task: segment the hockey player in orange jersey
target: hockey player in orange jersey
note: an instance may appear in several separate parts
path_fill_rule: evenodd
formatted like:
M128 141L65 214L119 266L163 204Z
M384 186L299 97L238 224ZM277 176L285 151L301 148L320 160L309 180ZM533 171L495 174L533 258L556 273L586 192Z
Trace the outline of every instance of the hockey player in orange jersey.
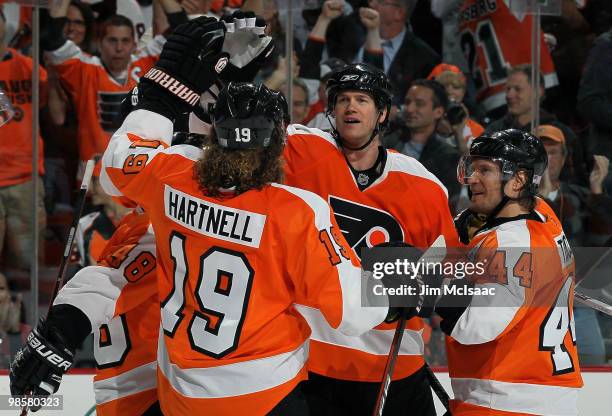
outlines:
M365 64L353 64L337 71L329 78L327 113L336 119L333 134L300 125L291 125L287 127L288 140L283 154L285 161L285 183L314 192L330 203L340 230L357 256L361 255L361 249L382 243L402 241L418 247L428 247L442 233L450 247L459 244L449 209L446 188L415 159L383 149L379 135L386 125L391 97L389 82L382 71ZM330 327L317 309L297 306L312 328L307 395L311 409L318 414L333 414L341 412L352 414L370 414L374 406L394 332L395 324L385 324L359 337L347 337ZM385 408L385 415L404 414L407 407L415 415L434 415L435 411L423 360L424 343L422 337L423 323L419 317L408 321Z
M365 64L351 64L332 74L327 84L327 114L335 120L333 134L299 125L288 126L288 141L284 152L286 183L317 193L331 204L339 228L358 257L362 249L386 242L405 242L417 247L428 248L440 234L444 235L448 245L455 246L458 242L448 205L447 191L438 179L413 158L384 149L379 136L386 126L391 99L390 86L384 72ZM310 374L308 399L317 414L338 414L369 415L373 410L396 324L384 324L358 337L346 337L328 325L316 309L300 308L312 328L309 368ZM434 415L435 411L428 380L424 368L422 331L425 326L419 317L408 320L385 407L385 415L405 414L408 408L411 415Z
M98 259L98 265L83 268L59 291L46 322L40 324L27 340L30 344L34 338L44 343L43 337L50 341L49 348L64 359L65 367L54 377L44 371L49 369L39 367L35 370L23 363L28 354L20 351L11 367L11 390L13 394L20 392L24 382L38 388L33 394L44 395L57 390L67 364L71 364L74 351L93 330L94 334L94 355L97 365L97 370L94 380L94 391L96 402L96 413L101 416L130 415L152 415L161 414L157 403L156 376L157 339L159 332L159 302L157 292L155 242L147 214L132 212L124 217ZM37 360L31 359L28 365L33 365Z
M459 181L469 186L471 201L470 208L458 216L457 223L459 233L472 250L472 261L487 264L486 275L470 281L456 279L446 287L465 287L490 290L488 295L457 296L451 290L437 303L436 310L443 318L441 327L447 335L448 366L454 393L451 408L453 416L474 415L577 415L577 398L582 382L578 360L573 316L574 258L559 221L549 207L535 196L539 182L547 164L546 152L540 140L531 134L515 130L506 130L475 139L467 156L461 160L458 170ZM474 223L476 214L485 220L473 236L467 230L468 225Z
M98 265L81 269L62 289L54 302L53 313L70 306L78 308L82 313L78 314L72 310L71 325L79 325L83 314L89 319L88 329L94 329L94 355L98 369L94 378L94 390L96 402L96 412L99 416L157 414L156 374L157 340L159 330L159 299L157 293L155 243L148 216L143 213L133 212L124 217L98 259Z
M160 317L156 275L155 241L148 214L135 210L123 217L117 228L96 259L98 265L80 270L59 292L55 300L49 325L56 323L58 330L69 345L81 345L87 335L94 329L94 355L98 369L94 379L94 392L96 403L96 414L101 416L140 415L153 416L161 414L157 397L157 345ZM201 138L190 137L189 144L202 148ZM174 137L173 144L177 145L186 143Z
M214 110L211 141L204 151L188 146L167 148L171 137L173 120L199 103L199 97L225 68L235 64L239 54L230 56L224 49L225 25L213 19L200 18L178 28L169 38L156 67L140 80L140 102L113 137L104 156L102 181L108 193L131 199L144 207L155 230L161 318L158 352L158 393L163 414L287 414L307 411L299 383L307 377L306 362L310 329L293 305L297 302L319 309L332 327L348 335L358 335L384 321L389 308L364 308L361 304L361 275L356 259L337 230L330 208L323 199L310 192L277 184L282 175L280 158L284 142L284 100L263 86L230 83L220 94ZM25 349L31 362L39 358L37 350ZM49 373L61 375L62 367L55 366ZM34 333L39 343L44 334Z

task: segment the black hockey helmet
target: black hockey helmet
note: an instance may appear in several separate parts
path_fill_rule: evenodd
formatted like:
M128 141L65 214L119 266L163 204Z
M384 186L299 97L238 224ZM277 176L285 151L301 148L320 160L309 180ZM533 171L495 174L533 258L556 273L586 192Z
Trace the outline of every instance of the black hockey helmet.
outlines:
M508 129L489 134L483 134L474 140L467 155L461 158L458 168L458 179L460 183L467 184L467 180L471 175L471 159L478 158L486 158L499 163L503 175L502 185L519 170L526 171L528 175L525 193L536 196L539 184L548 162L546 150L540 139L530 133L514 129Z
M363 63L356 63L347 65L333 72L327 81L326 89L327 97L327 113L329 114L333 111L337 97L340 92L350 90L363 91L371 94L375 102L377 108L382 111L386 107L389 111L392 100L391 86L385 73L381 70L373 66Z
M265 85L242 82L231 82L220 91L217 101L212 111L212 124L215 131L218 143L223 147L229 149L255 149L269 146L275 129L287 120L288 106L285 99L281 93L268 89Z

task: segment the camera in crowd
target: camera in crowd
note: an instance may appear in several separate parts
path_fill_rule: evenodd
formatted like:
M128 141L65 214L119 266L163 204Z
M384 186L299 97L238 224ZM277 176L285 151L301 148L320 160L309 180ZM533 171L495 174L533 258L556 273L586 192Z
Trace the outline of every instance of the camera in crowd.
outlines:
M459 124L464 121L467 116L467 113L463 105L460 102L450 101L446 113L446 118L451 125L455 125Z

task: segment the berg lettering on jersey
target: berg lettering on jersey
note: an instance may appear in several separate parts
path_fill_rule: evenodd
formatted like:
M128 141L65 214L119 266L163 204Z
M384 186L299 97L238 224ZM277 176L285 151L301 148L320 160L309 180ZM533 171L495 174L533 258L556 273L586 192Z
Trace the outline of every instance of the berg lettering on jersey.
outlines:
M267 216L243 210L230 208L212 203L182 192L166 185L164 195L165 214L171 220L191 230L207 236L257 248L259 245L266 221Z
M486 0L484 1L478 1L470 5L461 11L460 16L460 21L465 22L478 19L488 14L497 10L497 0Z
M505 87L510 68L531 62L531 39L532 16L517 13L510 7L510 0L464 0L459 13L459 26L460 36L459 43L469 66L474 82L478 102L488 111L505 105ZM541 54L541 69L546 89L559 84L552 59L542 34L540 38Z

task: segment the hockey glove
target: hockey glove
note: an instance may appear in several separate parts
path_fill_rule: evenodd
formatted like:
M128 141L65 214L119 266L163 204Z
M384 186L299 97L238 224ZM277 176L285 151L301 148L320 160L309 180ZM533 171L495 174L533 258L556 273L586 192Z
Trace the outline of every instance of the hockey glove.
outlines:
M389 295L389 311L385 320L386 323L395 322L400 318L403 310L405 310L406 320L417 316L423 307L425 299L421 293L421 289L424 285L423 277L419 273L413 276L401 275L386 275L381 280L386 289L404 289L403 294L399 295Z
M469 209L465 209L455 217L454 222L460 241L464 244L468 244L474 235L486 222L487 217L483 214L479 214L475 213Z
M227 32L223 44L222 50L228 53L230 57L226 70L221 74L220 78L227 83L231 81L246 82L252 82L260 68L271 58L274 47L274 43L271 36L265 35L266 24L264 19L256 16L253 12L244 13L240 11L236 11L233 15L224 20Z
M205 17L200 17L180 26L168 37L156 66L148 71L141 79L139 85L139 102L137 108L145 109L159 113L172 120L179 114L188 112L199 103L200 95L212 85L227 66L229 54L222 50L225 34L225 25L213 18Z
M42 318L37 327L28 335L26 344L18 350L13 361L10 366L10 371L9 375L11 396L22 396L31 392L34 396L47 396L56 392L59 388L62 377L73 364L74 351L67 347L61 335L53 327L49 329ZM41 407L31 407L31 411L36 411Z

